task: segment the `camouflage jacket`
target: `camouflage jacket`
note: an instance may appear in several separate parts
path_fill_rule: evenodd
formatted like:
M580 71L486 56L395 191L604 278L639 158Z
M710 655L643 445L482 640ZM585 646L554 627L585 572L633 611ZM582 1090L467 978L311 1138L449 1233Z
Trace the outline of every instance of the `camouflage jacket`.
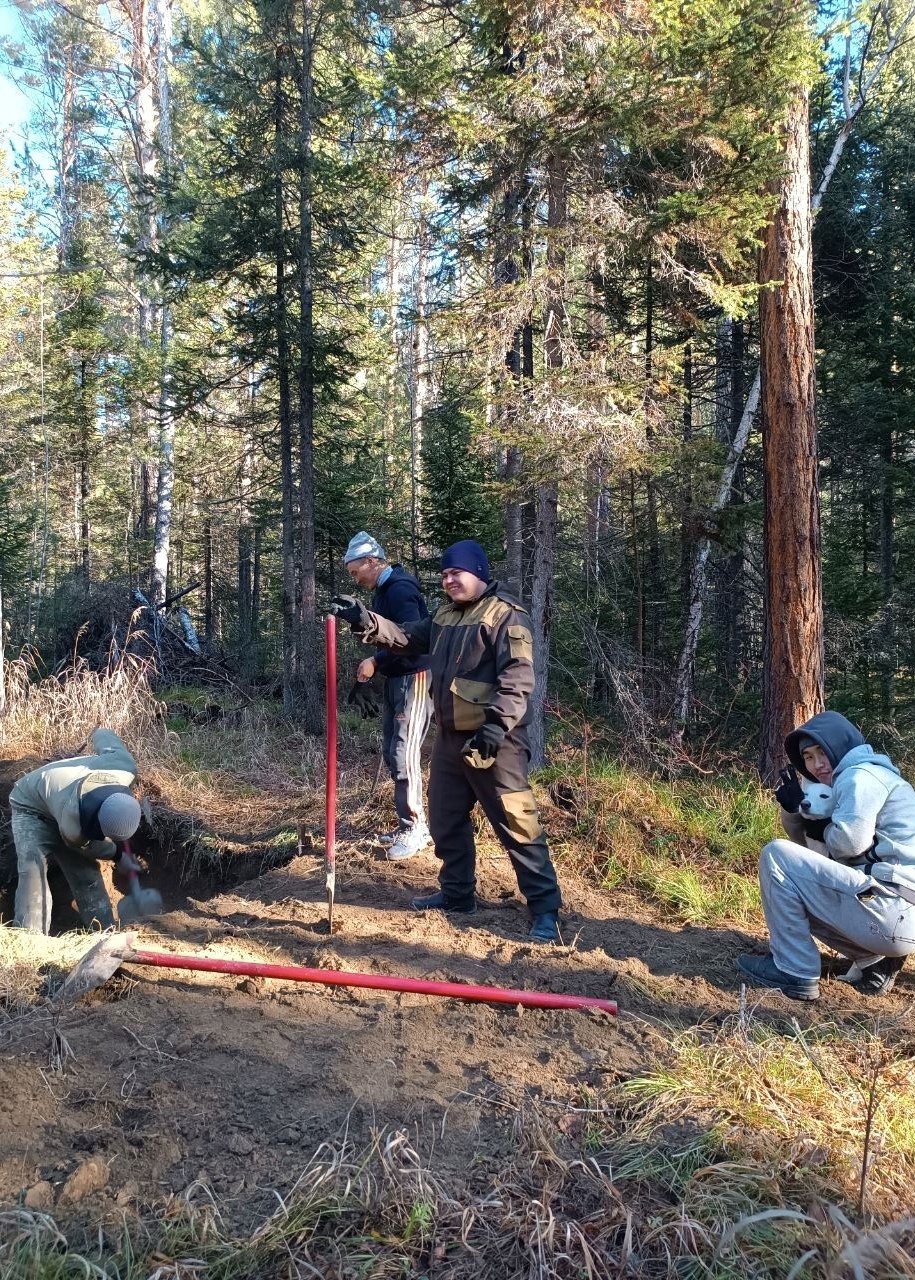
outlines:
M462 605L448 601L431 617L401 626L371 613L372 624L361 636L364 642L407 654L429 653L434 709L439 729L471 732L488 720L509 731L530 721L529 700L534 686L531 621L522 603L506 588L494 581L478 599Z

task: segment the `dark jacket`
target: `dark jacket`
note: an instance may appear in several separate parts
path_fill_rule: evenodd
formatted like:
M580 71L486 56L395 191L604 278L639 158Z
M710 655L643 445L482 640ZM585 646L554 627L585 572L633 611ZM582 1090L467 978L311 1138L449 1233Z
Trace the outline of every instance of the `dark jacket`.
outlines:
M372 611L383 618L400 625L412 624L428 618L429 614L418 580L396 563L384 583L374 589L371 604ZM401 676L428 669L430 660L422 654L409 656L393 653L385 649L379 649L373 654L378 672L387 677Z
M438 730L471 732L488 720L499 725L508 732L531 721L529 702L534 683L530 618L522 603L506 588L494 581L477 600L464 604L445 603L432 617L400 627L373 613L373 625L362 634L365 643L384 645L395 653L430 654L433 702Z

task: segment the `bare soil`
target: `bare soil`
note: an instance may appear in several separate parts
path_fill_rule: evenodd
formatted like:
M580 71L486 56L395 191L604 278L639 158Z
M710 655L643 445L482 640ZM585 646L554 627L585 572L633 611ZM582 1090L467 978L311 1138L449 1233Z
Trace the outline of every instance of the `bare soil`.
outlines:
M677 1028L724 1021L738 1010L735 953L763 942L737 930L671 924L636 897L603 893L563 873L562 947L537 947L526 940L527 917L507 860L482 840L479 865L481 908L472 918L419 913L409 906L413 894L435 887L437 863L430 851L398 865L384 862L374 844L372 815L362 811L359 827L342 824L338 849L336 931L328 936L321 849L207 897L199 871L191 893L173 881L167 914L137 931L138 944L148 948L603 996L618 1000L621 1013L535 1011L402 994L127 966L106 985L56 1016L47 1004L0 1025L0 1204L24 1203L92 1221L151 1205L198 1182L213 1190L230 1225L243 1228L277 1205L323 1141L368 1141L373 1129L404 1127L440 1170L454 1169L471 1182L504 1159L512 1140L513 1105L526 1094L561 1114L585 1097L612 1097L617 1084L662 1062L666 1043ZM758 1013L774 1022L855 1021L874 1007L842 985L826 979L820 1004L810 1006L762 995ZM913 976L905 973L881 1010L899 1013L915 993Z

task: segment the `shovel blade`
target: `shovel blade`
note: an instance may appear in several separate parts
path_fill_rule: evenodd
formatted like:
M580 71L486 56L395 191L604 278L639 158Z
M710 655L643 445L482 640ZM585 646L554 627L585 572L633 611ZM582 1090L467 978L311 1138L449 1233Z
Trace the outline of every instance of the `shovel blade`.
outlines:
M104 937L87 952L72 969L55 997L55 1002L61 1004L70 1001L103 984L116 972L122 962L132 954L131 940L122 935L110 934Z
M134 889L131 894L121 898L118 903L118 918L121 925L135 922L163 913L163 900L161 895L156 889Z

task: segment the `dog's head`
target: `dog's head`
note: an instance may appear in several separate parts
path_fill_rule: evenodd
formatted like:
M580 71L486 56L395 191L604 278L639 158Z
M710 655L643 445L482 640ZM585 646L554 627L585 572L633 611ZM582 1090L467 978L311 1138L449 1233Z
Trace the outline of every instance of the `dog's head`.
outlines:
M803 778L801 780L804 793L804 797L800 804L800 811L805 817L820 818L829 818L832 814L835 803L832 788L822 783L815 783Z

